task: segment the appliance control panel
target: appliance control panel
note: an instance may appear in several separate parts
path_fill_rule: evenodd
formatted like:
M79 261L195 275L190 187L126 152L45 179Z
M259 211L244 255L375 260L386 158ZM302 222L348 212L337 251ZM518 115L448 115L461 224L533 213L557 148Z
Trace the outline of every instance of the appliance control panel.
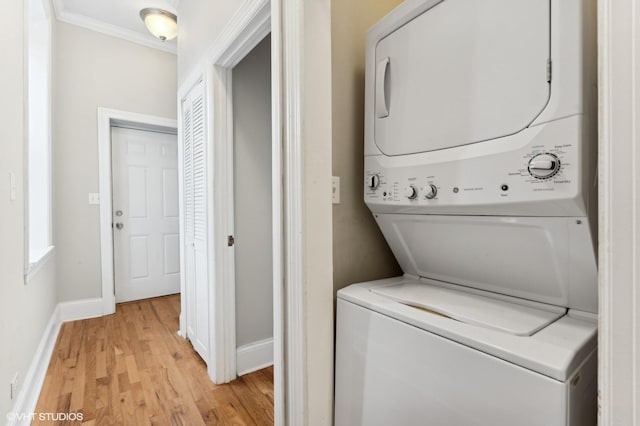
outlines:
M444 151L391 157L381 155L365 157L365 172L364 199L373 212L388 213L416 213L493 214L578 215L584 213L580 175L582 171L580 142L577 138L580 132L561 129L572 123L563 123L561 119L558 124L552 123L535 130L527 129L530 144L506 139L477 143L470 149L477 150L478 155L466 148L467 152L448 153ZM481 150L484 143L487 151Z

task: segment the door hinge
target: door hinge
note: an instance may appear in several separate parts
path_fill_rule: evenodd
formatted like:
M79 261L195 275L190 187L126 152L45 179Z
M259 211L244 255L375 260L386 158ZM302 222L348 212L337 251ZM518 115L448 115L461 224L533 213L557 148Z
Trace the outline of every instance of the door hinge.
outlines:
M228 241L227 243L229 247L233 246L235 242L235 240L233 236L231 235L228 236Z
M552 79L552 63L551 59L548 59L547 64L547 82L550 83Z

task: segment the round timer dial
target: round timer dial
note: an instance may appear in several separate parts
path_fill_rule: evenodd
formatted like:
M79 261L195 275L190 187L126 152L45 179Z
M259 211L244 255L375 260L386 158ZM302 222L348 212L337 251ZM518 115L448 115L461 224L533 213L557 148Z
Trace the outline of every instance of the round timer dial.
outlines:
M371 190L376 190L379 186L380 182L380 178L378 174L371 174L367 179L367 187Z
M528 171L531 176L537 179L548 179L556 175L560 169L561 164L559 159L556 155L549 153L540 153L531 158L528 164Z

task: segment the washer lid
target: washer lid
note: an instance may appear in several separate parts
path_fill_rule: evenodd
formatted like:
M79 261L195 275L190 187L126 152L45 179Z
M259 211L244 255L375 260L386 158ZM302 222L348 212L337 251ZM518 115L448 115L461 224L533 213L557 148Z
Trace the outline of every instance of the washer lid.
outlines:
M339 304L344 303L357 305L359 309L369 309L376 315L383 315L394 321L400 321L414 327L506 361L563 382L570 378L581 364L597 348L597 315L569 309L567 313L531 336L520 336L452 319L404 304L371 290L372 289L410 282L432 286L458 289L458 287L406 275L403 276L355 284L341 289L338 293ZM522 302L525 306L554 311L555 307L515 300L514 304L518 305ZM366 338L371 330L365 327L362 330L362 338ZM462 288L464 292L474 293L476 290ZM500 298L501 296L490 294L488 298ZM338 322L341 316L340 308L338 308ZM506 301L513 300L505 297ZM477 292L481 295L487 293Z
M393 156L424 152L479 142L517 133L530 125L546 106L550 92L548 73L550 50L550 0L444 0L419 0L410 4L422 2L435 5L400 27L394 28L375 44L374 63L370 63L367 71L373 79L373 113L375 143L386 156ZM385 19L379 25L398 25Z
M541 303L596 313L598 305L597 296L597 275L595 254L591 240L589 226L584 224L580 218L560 217L510 217L386 214L375 214L376 220L403 271L408 274Z
M506 333L519 336L531 336L566 314L566 309L551 307L543 309L486 296L412 281L405 281L400 283L387 286L373 288L369 290L403 304L427 310L465 323L497 330Z

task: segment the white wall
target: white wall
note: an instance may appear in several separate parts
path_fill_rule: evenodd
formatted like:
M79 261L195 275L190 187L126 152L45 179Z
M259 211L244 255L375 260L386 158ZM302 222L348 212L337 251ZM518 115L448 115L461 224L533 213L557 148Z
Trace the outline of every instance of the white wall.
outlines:
M364 95L366 31L403 0L332 0L331 20L332 58L332 165L333 175L341 177L341 204L333 204L333 268L334 290L359 282L400 275L402 272L363 199L364 164Z
M104 107L176 119L176 59L174 55L58 21L56 25L57 47L54 58L54 191L55 231L58 265L58 301L97 297L101 297L101 283L99 225L99 206L88 205L87 194L98 191L97 107Z
M271 63L270 36L266 37L232 70L234 135L234 176L235 208L234 234L235 238L236 320L236 343L238 347L273 337L272 205L271 184Z
M296 5L302 8L301 19L302 40L300 47L302 79L298 95L302 104L301 131L304 183L303 221L304 259L303 257L306 321L307 425L329 425L333 423L334 311L333 307L332 220L331 171L332 152L331 35L331 0L306 0L300 3L289 1L288 6ZM284 32L286 38L288 31L285 27Z
M26 101L24 89L25 80L24 57L24 2L12 1L4 3L3 13L6 21L0 34L0 81L2 81L0 101L0 114L2 118L0 129L0 312L0 340L2 347L0 354L0 422L4 420L13 403L10 399L10 382L17 371L23 379L56 304L55 257L50 259L28 284L24 284L23 276L24 260L24 205L25 197L23 171L24 146L26 133L24 106ZM17 186L16 200L10 201L9 172L15 173Z
M191 73L199 69L204 54L213 43L233 14L243 2L234 0L209 1L205 0L186 0L180 2L178 9L179 23L178 52L178 86L187 80Z

